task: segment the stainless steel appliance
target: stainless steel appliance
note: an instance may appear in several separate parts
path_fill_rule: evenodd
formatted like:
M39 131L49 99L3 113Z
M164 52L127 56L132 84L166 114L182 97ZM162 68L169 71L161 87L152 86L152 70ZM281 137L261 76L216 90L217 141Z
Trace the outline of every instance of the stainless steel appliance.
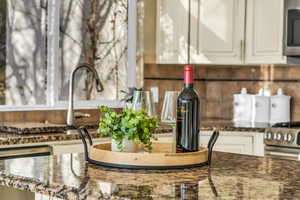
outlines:
M285 15L284 23L284 39L283 37L284 45L284 50L283 48L284 55L289 56L300 56L300 1L298 0L285 0L285 6L284 17Z
M277 127L267 128L264 134L265 151L265 155L281 158L285 159L300 160L300 123L296 122L293 127L292 123L285 123L277 124Z

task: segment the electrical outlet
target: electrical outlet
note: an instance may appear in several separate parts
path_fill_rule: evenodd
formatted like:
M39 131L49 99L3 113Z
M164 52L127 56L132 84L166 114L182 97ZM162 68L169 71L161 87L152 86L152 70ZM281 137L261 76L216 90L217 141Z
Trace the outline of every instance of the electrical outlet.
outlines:
M149 90L151 91L154 103L158 103L159 101L159 91L158 87L154 87Z

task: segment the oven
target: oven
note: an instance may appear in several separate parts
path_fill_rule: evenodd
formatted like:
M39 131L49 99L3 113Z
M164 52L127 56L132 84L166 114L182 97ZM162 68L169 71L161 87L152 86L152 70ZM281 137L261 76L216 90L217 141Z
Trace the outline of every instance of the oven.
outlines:
M284 17L285 15L284 24L284 33L283 44L284 50L283 48L284 55L289 56L300 56L300 1L298 0L285 0L285 4Z
M275 157L283 159L298 160L300 161L300 128L267 128L264 134L265 154L267 156Z

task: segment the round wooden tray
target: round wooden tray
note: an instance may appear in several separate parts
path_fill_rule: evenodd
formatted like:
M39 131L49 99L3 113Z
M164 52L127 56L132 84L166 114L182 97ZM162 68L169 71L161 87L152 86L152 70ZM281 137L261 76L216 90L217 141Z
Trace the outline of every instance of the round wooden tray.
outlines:
M92 177L93 181L99 181L121 185L130 185L141 186L146 185L153 186L157 186L165 184L175 184L197 182L202 181L207 179L209 175L208 168L197 168L185 170L184 169L174 170L135 170L115 168L100 167L92 165L88 167L86 172L88 177Z
M163 167L182 166L188 166L197 165L201 163L204 163L208 161L208 148L200 148L198 152L180 153L171 153L172 143L152 142L152 148L153 148L151 153L147 152L135 153L121 152L117 152L111 151L111 143L106 143L98 144L91 146L90 151L90 158L96 161L104 163L108 163L118 165L129 166L154 167L152 166L158 167L165 166Z
M93 144L92 140L86 128L80 127L78 131L84 145L84 149L86 161L93 164L102 166L132 169L180 169L185 168L198 167L206 165L210 165L211 161L213 147L219 135L219 131L214 131L214 132L209 141L207 148L201 147L198 152L178 153L171 153L172 143L153 142L152 147L153 148L151 153L147 152L137 153L119 152L115 152L111 151L111 143ZM88 146L87 142L85 138L87 138L90 146L90 150L88 152Z

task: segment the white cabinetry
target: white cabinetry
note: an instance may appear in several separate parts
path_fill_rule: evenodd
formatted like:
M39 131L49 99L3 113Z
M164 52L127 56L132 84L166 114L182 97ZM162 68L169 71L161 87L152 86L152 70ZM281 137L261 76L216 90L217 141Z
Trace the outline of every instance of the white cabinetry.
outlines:
M191 62L201 64L258 64L265 63L269 64L276 63L285 63L286 59L282 53L283 36L284 0L191 0ZM182 64L187 62L188 14L188 0L157 0L156 56L157 63L177 63Z
M282 50L283 40L283 33L284 25L283 27L284 17L284 0L247 0L247 9L246 32L246 49L245 63L267 63L265 64L273 63L286 63L286 58L283 54Z
M158 63L178 63L183 64L187 62L187 39L188 31L187 33L188 15L188 0L157 0L157 16L156 47L156 51L157 55L156 58Z
M221 131L218 139L213 149L215 151L234 153L241 154L249 155L264 156L264 145L263 138L264 134L260 132L250 132L234 131L230 132L226 131ZM200 145L206 147L211 136L213 132L214 131L200 131ZM165 134L167 135L163 135L159 136L158 141L163 142L172 142L172 135L170 134Z
M253 132L230 132L222 131L214 147L214 150L217 151L234 153L261 156L264 156L264 152L263 133ZM207 146L207 144L209 140L212 133L212 131L201 131L200 138L200 145L203 146Z
M199 17L198 24L193 28L192 35L193 40L192 45L192 62L196 63L231 64L241 64L243 61L243 50L244 30L245 0L201 0L199 3Z

